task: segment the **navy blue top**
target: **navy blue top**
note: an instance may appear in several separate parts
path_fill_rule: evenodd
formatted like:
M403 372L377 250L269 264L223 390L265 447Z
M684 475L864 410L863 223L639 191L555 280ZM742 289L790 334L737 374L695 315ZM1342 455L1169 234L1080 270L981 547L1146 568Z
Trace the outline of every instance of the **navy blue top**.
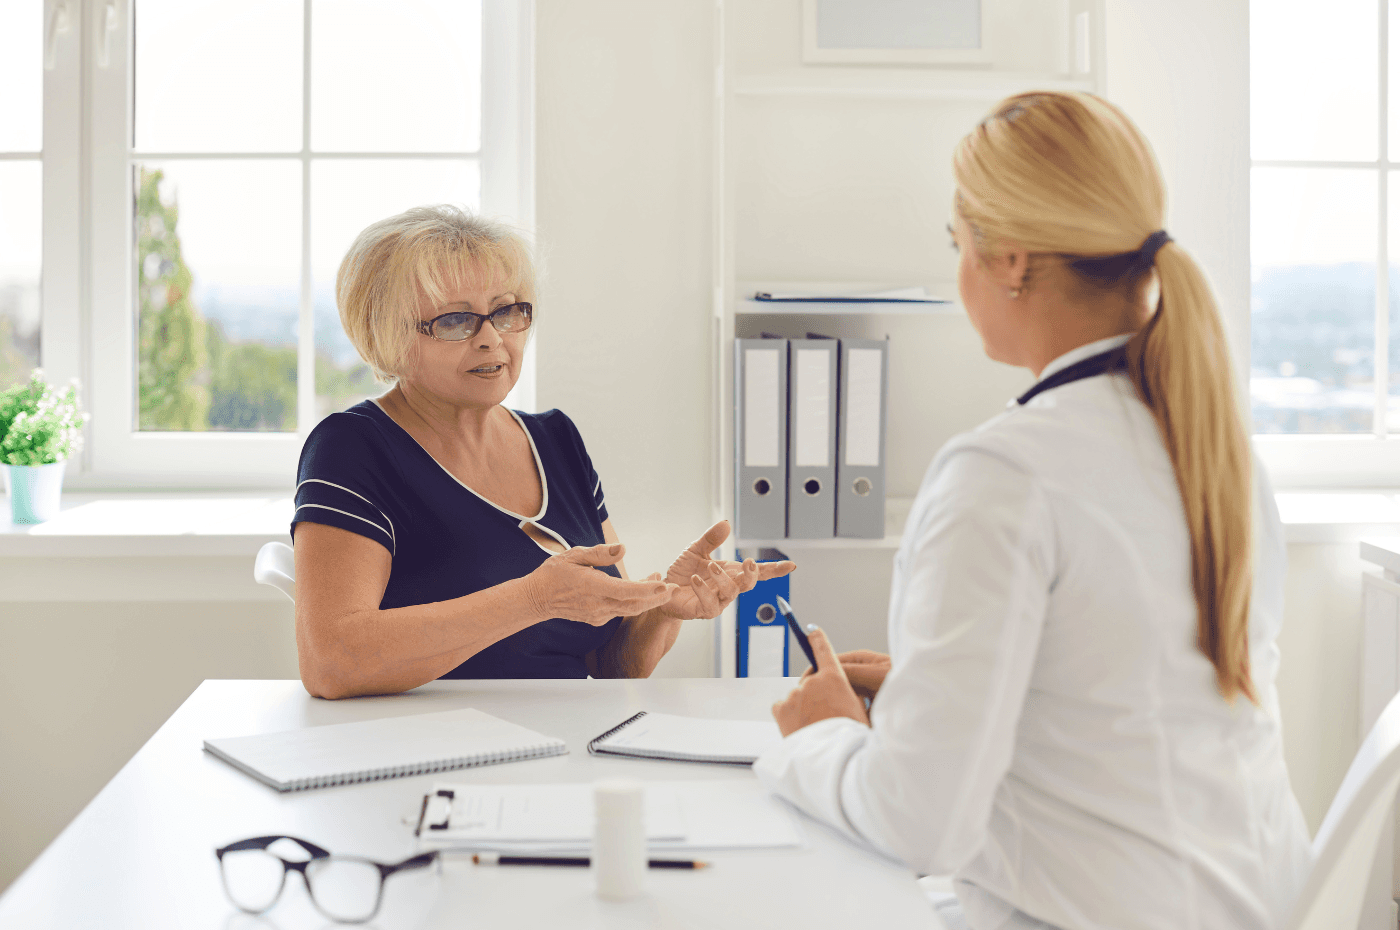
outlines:
M391 573L380 606L385 609L450 600L529 574L551 554L524 532L521 522L530 521L560 538L566 546L592 546L604 543L602 524L608 517L601 485L575 424L558 409L539 414L512 412L529 437L544 492L540 515L513 514L482 498L450 474L376 404L366 400L341 413L331 414L311 431L300 456L292 533L301 520L335 526L381 543L391 554ZM583 656L610 641L622 618L614 618L600 628L560 618L544 621L496 642L441 677L445 678L584 678L589 674ZM601 569L618 578L614 565Z

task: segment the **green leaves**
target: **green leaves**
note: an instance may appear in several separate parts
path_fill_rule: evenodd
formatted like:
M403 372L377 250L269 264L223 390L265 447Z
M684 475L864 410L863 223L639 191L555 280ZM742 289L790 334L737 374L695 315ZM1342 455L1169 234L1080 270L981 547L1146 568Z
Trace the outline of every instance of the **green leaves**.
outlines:
M66 460L81 447L83 423L88 416L78 411L76 383L60 394L45 381L41 369L34 369L28 384L16 386L0 393L0 464L27 466L50 464Z

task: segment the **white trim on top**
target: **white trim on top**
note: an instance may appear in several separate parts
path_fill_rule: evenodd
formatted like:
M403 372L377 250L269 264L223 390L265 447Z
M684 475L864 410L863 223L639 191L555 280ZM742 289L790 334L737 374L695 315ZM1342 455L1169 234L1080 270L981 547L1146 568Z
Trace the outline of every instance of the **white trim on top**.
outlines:
M540 523L522 520L518 525L528 538L543 551L552 556L560 554L549 549L532 536L528 530L532 527L539 530L560 543L563 547L564 551L573 548L559 533Z
M389 536L396 542L396 538L392 522L379 507L366 497L350 489L322 479L308 478L298 484L294 490L294 496L299 492L301 487L308 483L320 483L346 492L362 500L376 510L386 522L389 528ZM314 505L301 505L305 507Z
M529 430L515 411L503 407L519 425L529 442L542 488L542 503L538 514L531 516L521 515L500 505L472 489L446 468L384 409L378 398L370 399L381 412L413 441L446 474L455 482L481 500L499 511L517 520L538 524L548 510L549 498L548 480L537 447Z

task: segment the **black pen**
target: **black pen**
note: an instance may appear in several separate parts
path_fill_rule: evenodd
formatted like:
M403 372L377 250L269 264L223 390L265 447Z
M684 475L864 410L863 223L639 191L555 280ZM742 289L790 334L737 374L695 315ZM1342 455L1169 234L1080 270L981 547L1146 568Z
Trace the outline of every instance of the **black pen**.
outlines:
M806 634L800 627L788 602L782 596L776 597L778 609L782 614L814 671L817 671L817 664L813 650Z
M588 867L592 863L589 857L539 857L502 855L494 852L485 852L472 855L472 862L478 865L520 865ZM710 863L693 860L680 860L650 859L647 864L651 868L674 869L703 869L709 867Z

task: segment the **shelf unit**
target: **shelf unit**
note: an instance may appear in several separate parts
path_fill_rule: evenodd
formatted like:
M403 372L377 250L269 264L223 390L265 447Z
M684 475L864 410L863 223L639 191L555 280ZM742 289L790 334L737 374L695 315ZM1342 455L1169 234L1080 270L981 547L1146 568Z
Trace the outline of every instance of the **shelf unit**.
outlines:
M937 353L956 340L965 355L973 338L957 299L955 262L947 250L937 254L951 197L950 149L998 99L1026 90L1099 91L1103 69L1103 0L988 0L990 67L804 65L800 59L801 0L717 0L714 23L715 95L713 123L712 498L715 519L733 518L733 339L769 331L792 337L811 329L835 336L891 337L891 437L902 425L894 375L900 364L901 390L917 392L921 375L949 390L932 372L944 362ZM892 552L898 545L929 450L897 442L887 445L887 519L884 539L734 539L734 548L779 547L800 561L803 552L829 559L843 552ZM875 290L921 284L950 303L934 305L772 304L750 299L757 289L819 293L832 287ZM734 675L734 612L732 607L715 626L715 675ZM1001 391L1010 375L977 369L982 393ZM848 586L861 581L823 575L803 583ZM906 343L917 343L917 360L896 357ZM819 609L803 615L827 624ZM832 239L851 245L848 249L829 248ZM958 422L948 435L975 424ZM927 430L916 417L902 421Z

